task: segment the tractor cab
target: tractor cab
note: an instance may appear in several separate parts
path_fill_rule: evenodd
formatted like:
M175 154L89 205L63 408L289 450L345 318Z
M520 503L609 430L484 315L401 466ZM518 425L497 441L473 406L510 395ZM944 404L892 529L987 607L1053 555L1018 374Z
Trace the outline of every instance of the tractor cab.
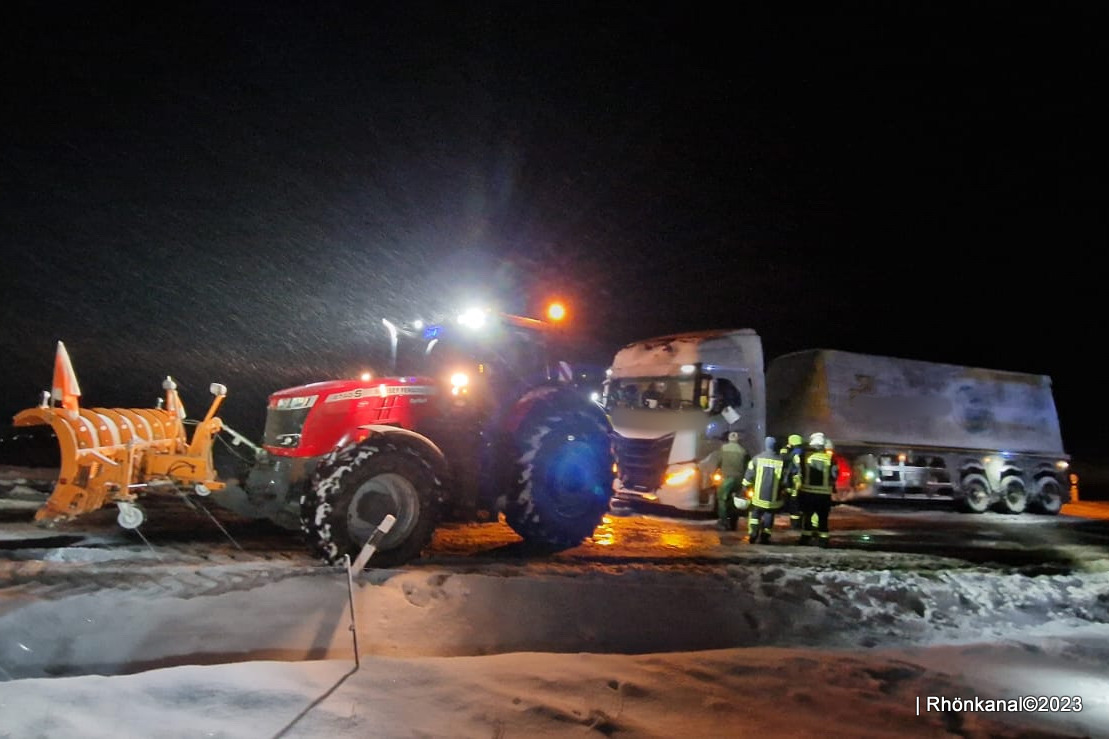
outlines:
M443 389L442 411L455 414L470 415L486 419L499 417L499 411L505 404L518 398L524 390L549 381L557 373L552 373L548 350L547 324L536 320L475 310L462 314L454 324L435 324L424 327L421 334L425 347L416 364L406 369L435 378Z

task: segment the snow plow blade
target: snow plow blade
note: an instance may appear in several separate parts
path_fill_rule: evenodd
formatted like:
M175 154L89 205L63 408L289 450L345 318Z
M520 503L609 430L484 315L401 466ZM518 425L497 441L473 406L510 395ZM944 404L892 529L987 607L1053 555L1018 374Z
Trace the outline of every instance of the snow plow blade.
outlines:
M216 477L212 456L212 443L223 422L215 415L226 394L226 387L215 383L210 388L215 397L205 418L197 424L190 441L186 435L183 408L174 381L168 376L163 383L165 396L160 408L80 408L77 401L80 394L64 345L59 341L52 393L45 394L41 405L18 412L13 419L14 427L49 426L56 436L60 453L60 468L51 494L35 515L35 521L50 522L69 520L115 502L124 516L141 494L149 491L177 493L182 486L204 493L225 487Z

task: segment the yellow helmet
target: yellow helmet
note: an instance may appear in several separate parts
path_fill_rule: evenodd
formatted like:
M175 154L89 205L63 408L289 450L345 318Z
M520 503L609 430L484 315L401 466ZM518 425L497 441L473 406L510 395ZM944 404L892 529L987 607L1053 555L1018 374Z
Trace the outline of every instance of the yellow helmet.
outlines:
M787 445L791 447L800 446L803 444L803 439L801 435L797 434L790 434L787 439Z

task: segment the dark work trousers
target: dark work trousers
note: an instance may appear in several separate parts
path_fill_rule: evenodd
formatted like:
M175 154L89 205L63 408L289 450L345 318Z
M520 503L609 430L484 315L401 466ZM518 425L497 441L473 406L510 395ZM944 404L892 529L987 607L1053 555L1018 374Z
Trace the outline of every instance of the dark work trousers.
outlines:
M831 507L831 494L812 493L801 491L798 495L798 501L801 514L801 535L803 539L811 537L814 533L812 529L812 514L817 514L817 523L816 532L819 537L825 539L829 538L829 525L828 520Z
M801 529L800 518L801 520L799 504L797 496L789 494L786 505L790 518L790 524L792 529Z
M749 536L754 536L765 535L765 538L769 538L773 529L775 515L781 508L771 509L762 508L751 505L748 510L748 532Z

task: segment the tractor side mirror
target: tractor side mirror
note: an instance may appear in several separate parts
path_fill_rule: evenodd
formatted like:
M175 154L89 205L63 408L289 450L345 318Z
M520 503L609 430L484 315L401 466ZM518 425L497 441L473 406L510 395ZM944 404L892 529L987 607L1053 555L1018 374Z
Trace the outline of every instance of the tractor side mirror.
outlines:
M209 388L211 395L218 397L222 397L227 395L227 388L225 385L218 383L212 383Z

